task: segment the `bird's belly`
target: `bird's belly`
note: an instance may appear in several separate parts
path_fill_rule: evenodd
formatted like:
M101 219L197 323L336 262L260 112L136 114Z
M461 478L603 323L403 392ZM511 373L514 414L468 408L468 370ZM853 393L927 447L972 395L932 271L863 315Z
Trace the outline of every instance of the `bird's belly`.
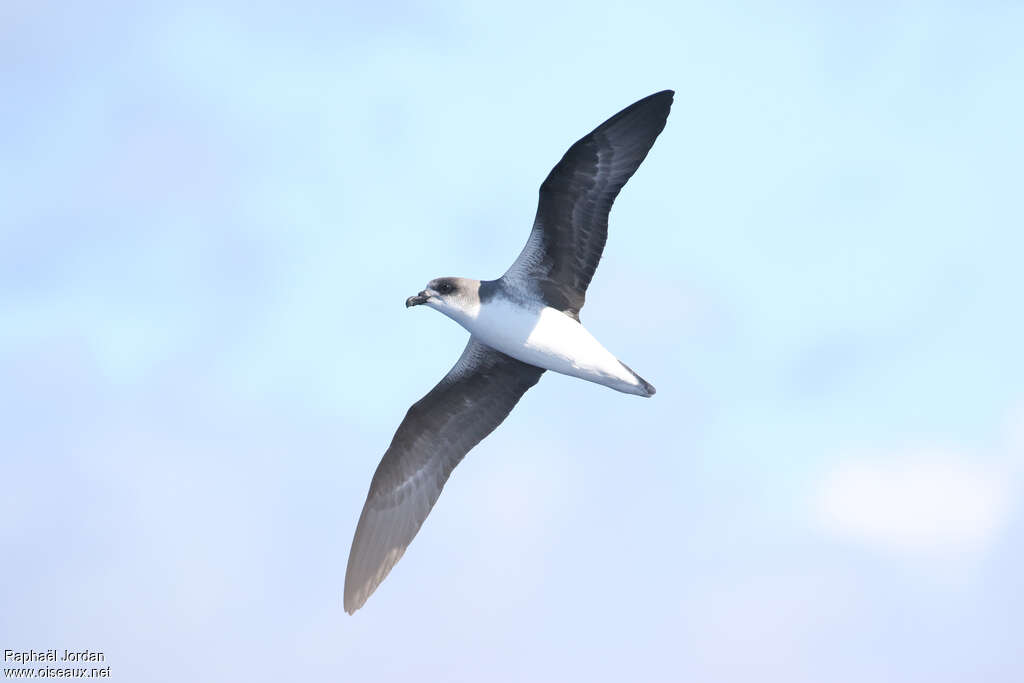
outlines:
M606 385L621 390L623 382L631 387L637 384L634 376L577 321L550 307L532 310L510 303L484 307L479 316L465 327L482 342L523 362L557 372Z

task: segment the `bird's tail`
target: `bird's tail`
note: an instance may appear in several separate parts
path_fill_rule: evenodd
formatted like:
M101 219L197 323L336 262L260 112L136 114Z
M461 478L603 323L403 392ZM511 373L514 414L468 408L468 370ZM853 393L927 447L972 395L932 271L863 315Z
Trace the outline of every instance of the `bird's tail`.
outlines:
M634 392L628 392L645 397L651 397L657 392L654 386L641 377L631 368L620 361L620 363L633 377L638 383L637 390Z

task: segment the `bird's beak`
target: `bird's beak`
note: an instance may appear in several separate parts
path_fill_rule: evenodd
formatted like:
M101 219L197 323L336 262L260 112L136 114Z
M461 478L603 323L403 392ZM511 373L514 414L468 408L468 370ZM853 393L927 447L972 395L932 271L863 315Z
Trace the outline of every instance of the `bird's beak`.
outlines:
M406 299L405 305L407 308L410 307L423 304L428 301L430 297L427 291L422 291L415 296L410 297Z

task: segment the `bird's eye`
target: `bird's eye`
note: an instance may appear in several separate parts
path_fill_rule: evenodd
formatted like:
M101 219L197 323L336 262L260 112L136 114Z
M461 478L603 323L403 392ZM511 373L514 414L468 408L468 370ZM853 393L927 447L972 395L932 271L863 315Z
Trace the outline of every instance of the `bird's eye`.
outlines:
M451 292L453 288L450 283L442 283L439 288L439 289L442 294L446 294Z

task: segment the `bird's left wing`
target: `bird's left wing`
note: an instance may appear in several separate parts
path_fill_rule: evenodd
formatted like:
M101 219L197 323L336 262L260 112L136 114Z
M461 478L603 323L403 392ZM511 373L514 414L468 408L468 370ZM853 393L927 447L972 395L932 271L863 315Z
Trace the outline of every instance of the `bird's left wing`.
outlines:
M606 243L609 212L619 192L641 164L664 127L671 107L674 93L668 89L642 99L616 114L571 146L541 185L535 222L526 245L502 279L516 287L535 290L546 304L577 318Z
M503 421L525 392L537 382L544 370L524 363L479 342L471 337L462 355L446 376L425 396L410 408L376 470L355 533L349 558L345 582L344 607L350 614L360 608L401 557L432 508L451 472L467 453Z

